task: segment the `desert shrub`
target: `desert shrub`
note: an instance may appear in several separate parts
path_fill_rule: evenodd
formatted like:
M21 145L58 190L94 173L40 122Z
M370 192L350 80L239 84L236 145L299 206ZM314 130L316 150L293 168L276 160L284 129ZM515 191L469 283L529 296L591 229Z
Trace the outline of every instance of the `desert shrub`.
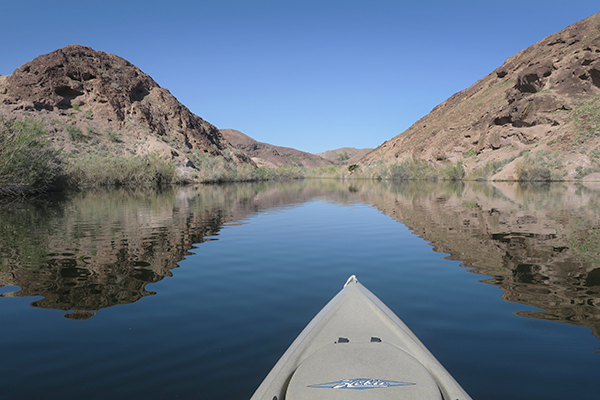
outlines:
M62 176L62 165L60 157L60 151L52 148L46 137L47 133L43 126L42 122L29 119L22 121L6 120L0 116L0 182L1 192L5 194L16 192L38 192L47 190L57 182Z
M273 169L270 174L270 180L285 180L298 179L305 178L307 173L308 169L302 166L295 166L283 165Z
M581 179L586 176L593 173L600 172L600 165L596 164L588 167L579 167L575 170L577 171L576 179Z
M338 155L337 160L340 161L345 161L349 159L350 157L350 155L346 151Z
M330 178L341 179L346 177L348 172L348 167L340 165L333 165L322 167L307 168L300 165L284 165L276 167L264 167L254 168L247 164L238 164L221 156L213 156L194 150L190 155L190 159L197 170L196 175L198 180L202 182L248 181L284 180L299 179L315 179Z
M439 175L439 179L446 180L456 181L457 180L462 180L465 176L465 172L464 167L462 162L458 162L455 164L450 163L442 167Z
M542 150L540 150L533 155L530 152L524 153L521 159L517 161L515 168L515 179L519 181L552 181L561 180L567 172L563 170L563 162L562 157L559 153L551 154L546 153Z
M580 179L592 173L600 172L600 150L597 149L590 152L589 156L591 163L590 165L585 167L581 166L576 168L577 174L576 179Z
M109 129L106 133L107 136L110 141L114 143L118 142L120 139L120 134L117 132L110 130Z
M347 176L348 168L342 165L332 165L328 166L308 168L304 168L298 171L298 174L302 174L305 178L317 179L330 178L341 179ZM355 173L359 171L359 169L355 169L354 172Z
M91 136L96 136L100 133L99 132L97 128L92 126L93 127L87 127L86 130L88 135Z
M196 169L195 174L196 180L203 182L221 182L274 180L297 179L306 177L307 169L302 166L280 166L275 168L263 167L257 168L245 163L239 164L233 161L232 157L224 156L216 156L201 152L197 150L193 150L187 155Z
M469 180L485 180L489 179L494 175L499 172L508 164L513 161L517 157L513 156L502 160L492 160L487 162L482 166L476 168L469 173L466 178Z
M398 164L394 164L387 166L381 166L377 177L379 179L396 180L400 181L405 180L436 180L438 176L436 169L433 165L425 161L411 159L407 159Z
M72 125L65 124L64 126L64 130L66 131L68 135L70 140L76 142L82 142L87 141L88 138L82 131L79 127Z
M216 182L233 181L235 176L237 175L237 166L235 162L222 156L215 156L195 150L193 150L188 156L190 160L198 171L197 172L198 179L202 182Z
M182 181L176 168L171 161L162 158L156 155L152 155L141 157L135 157L88 155L70 161L66 168L68 177L71 183L76 186L83 187L114 186L157 186L177 183Z
M389 168L380 161L370 163L361 165L360 168L354 170L351 175L352 179L372 179L381 180L386 173ZM341 173L340 177L344 177L348 175L346 167L344 168Z
M410 180L413 178L409 168L408 163L404 162L405 163L390 165L383 175L384 179L397 180Z

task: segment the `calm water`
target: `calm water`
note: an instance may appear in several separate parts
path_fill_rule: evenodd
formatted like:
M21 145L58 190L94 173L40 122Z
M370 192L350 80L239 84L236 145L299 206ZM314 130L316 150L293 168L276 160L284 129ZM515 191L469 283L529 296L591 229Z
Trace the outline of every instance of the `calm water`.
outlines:
M569 185L522 187L509 184L402 184L310 180L284 183L248 184L177 189L160 193L121 191L87 193L55 201L0 206L0 399L248 399L280 356L312 317L338 292L352 273L405 321L474 399L599 399L600 390L600 187Z

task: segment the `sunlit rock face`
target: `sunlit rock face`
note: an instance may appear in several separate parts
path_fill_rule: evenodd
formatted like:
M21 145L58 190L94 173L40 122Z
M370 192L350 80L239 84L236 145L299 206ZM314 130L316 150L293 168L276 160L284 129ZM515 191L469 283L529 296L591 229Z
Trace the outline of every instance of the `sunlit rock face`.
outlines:
M573 178L578 167L584 168L593 163L600 145L600 129L597 125L600 103L600 14L596 14L548 37L507 59L504 64L466 89L453 95L404 132L384 143L361 160L361 165L382 161L390 165L408 159L424 160L434 164L462 161L467 171L473 171L487 161L498 161L519 158L524 150L559 153L566 159L573 150L578 156L569 158L564 167L567 177ZM513 179L513 174L501 176L502 179Z
M93 125L96 131L114 129L143 142L150 134L178 145L179 152L196 150L213 155L225 155L236 162L253 164L248 157L233 148L216 127L194 114L177 100L167 89L161 87L148 75L121 57L79 45L71 45L40 56L16 69L13 74L3 79L0 96L3 114L25 112L42 117L52 114L52 118L46 118L49 125L67 114L70 120L63 119L71 124ZM176 158L181 156L175 149L171 155L166 149L162 154ZM125 145L129 145L129 140L124 140Z

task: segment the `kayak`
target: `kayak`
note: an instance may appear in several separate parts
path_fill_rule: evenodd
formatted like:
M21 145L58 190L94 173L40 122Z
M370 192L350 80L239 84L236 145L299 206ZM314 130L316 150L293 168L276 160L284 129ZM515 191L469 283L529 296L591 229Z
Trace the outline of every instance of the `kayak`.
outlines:
M359 282L353 274L348 280L341 291L319 312L294 341L269 373L250 399L254 400L387 399L466 400L472 399L407 326L380 300Z

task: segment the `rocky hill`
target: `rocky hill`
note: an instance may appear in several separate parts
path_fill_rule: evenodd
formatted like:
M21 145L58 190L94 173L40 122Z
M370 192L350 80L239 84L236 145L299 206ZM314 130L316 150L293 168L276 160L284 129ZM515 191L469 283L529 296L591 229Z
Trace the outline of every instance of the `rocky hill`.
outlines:
M339 149L324 151L326 152L318 153L317 155L323 158L331 161L337 164L344 165L349 165L357 163L361 159L368 153L373 150L372 148L360 149L349 147L344 147Z
M389 165L408 159L424 160L434 164L462 161L469 172L489 162L493 162L497 170L503 167L492 179L511 179L514 175L515 167L527 154L550 155L558 159L565 178L575 178L584 171L593 172L600 167L600 14L596 14L550 36L509 58L503 65L468 88L454 95L438 106L403 133L384 143L361 160L361 165L381 161Z
M142 155L152 153L172 159L182 166L190 166L187 154L196 150L202 154L225 157L232 161L254 165L249 157L235 149L221 134L217 128L191 112L166 89L161 87L148 75L121 57L78 45L71 45L38 57L15 70L12 75L0 77L0 116L13 119L27 116L42 120L54 142L68 156L78 157L84 149L93 148L123 155Z
M275 167L284 165L295 166L303 166L307 168L327 166L332 165L332 162L316 155L291 148L277 146L257 141L239 131L232 129L221 129L220 132L235 148L251 157L254 162L260 166Z

